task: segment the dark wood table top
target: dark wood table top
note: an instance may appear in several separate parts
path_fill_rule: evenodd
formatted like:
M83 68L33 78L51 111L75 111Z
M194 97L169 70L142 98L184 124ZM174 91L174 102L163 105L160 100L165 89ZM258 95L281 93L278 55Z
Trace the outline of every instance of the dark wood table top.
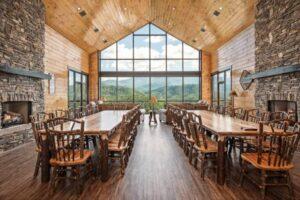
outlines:
M85 123L84 132L87 135L92 135L104 133L108 134L110 132L114 129L121 123L123 115L124 115L129 111L127 110L108 110L106 111L101 111L97 113L81 118ZM64 130L71 130L69 129L73 126L73 122L65 122L63 126ZM78 129L79 129L79 125L77 122L73 128L73 130Z
M208 130L220 136L253 136L258 135L259 124L252 122L247 121L238 119L225 115L218 114L210 111L204 110L188 110L188 112L192 112L197 115L200 115L202 120L203 126ZM266 132L270 132L272 131L270 127L271 126L264 125L264 129L262 129ZM276 130L274 131L280 131L278 130L274 129Z

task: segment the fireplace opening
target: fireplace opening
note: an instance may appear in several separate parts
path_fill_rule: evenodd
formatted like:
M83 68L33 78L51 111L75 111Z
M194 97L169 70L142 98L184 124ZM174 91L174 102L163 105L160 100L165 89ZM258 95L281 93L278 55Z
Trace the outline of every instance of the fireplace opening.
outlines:
M285 116L279 116L281 117L288 118L288 119L293 121L296 122L298 121L297 110L297 104L295 101L279 100L269 100L268 103L268 111L270 111L272 113L280 113ZM272 116L275 117L276 117L276 115ZM273 118L272 120L274 120Z
M1 126L2 128L6 128L12 126L22 124L26 124L30 122L29 117L31 115L32 109L31 111L32 105L32 103L28 101L11 101L9 102L4 102L1 104L2 108L1 117Z

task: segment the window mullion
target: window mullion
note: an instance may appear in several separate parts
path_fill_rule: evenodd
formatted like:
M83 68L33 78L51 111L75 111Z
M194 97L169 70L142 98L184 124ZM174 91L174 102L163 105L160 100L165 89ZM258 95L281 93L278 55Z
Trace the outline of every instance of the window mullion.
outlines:
M102 71L101 66L102 59L99 58L100 62L99 78L99 87L100 95L102 95L101 84L102 86L102 77L115 77L116 81L115 85L116 87L116 101L120 101L119 92L119 81L120 77L128 77L132 78L132 94L131 101L135 102L137 101L135 93L137 81L136 82L136 77L148 77L149 85L148 87L149 101L152 95L152 83L153 77L160 77L164 78L165 83L165 102L168 103L168 80L172 77L181 77L181 91L182 93L180 99L184 102L189 99L184 96L186 88L185 87L185 82L189 80L185 80L185 77L194 77L199 76L198 87L199 97L196 98L201 99L201 89L200 84L202 80L201 67L200 51L198 51L199 55L198 56L198 71L194 73L194 71L185 71L185 66L184 61L186 60L191 62L191 67L193 67L193 60L197 60L197 59L190 57L185 59L184 56L185 50L184 45L187 45L180 40L176 40L179 42L173 44L177 47L181 46L181 58L168 58L168 43L169 45L168 37L168 33L162 34L152 34L151 27L151 22L149 25L148 34L137 34L133 33L131 42L132 48L132 57L121 59L124 60L131 60L132 64L132 71L119 71L119 41L117 41L115 45L116 51L116 59L107 58L102 60L115 60L115 65L116 71L111 73L108 71ZM148 59L146 58L135 58L135 54L136 50L135 47L137 44L134 40L141 36L148 36L148 51L149 55ZM165 38L165 56L157 58L152 58L152 51L153 46L152 42L153 38L152 36L160 36L161 38ZM159 62L165 61L165 70L158 73L153 71L152 66L154 60L162 60ZM181 71L177 71L177 73L173 73L172 68L169 72L168 65L168 60L173 60L178 62L181 61ZM148 65L148 71L143 72L141 71L136 72L136 68L135 61L140 60L139 62L146 61ZM159 47L159 53L161 53L161 49ZM194 85L194 80L190 85ZM185 48L190 52L189 48ZM174 66L178 66L175 62ZM191 55L195 54L194 51ZM196 97L192 97L193 100ZM98 53L101 55L101 52ZM226 81L223 82L226 84ZM226 91L226 87L224 90ZM173 65L172 63L169 64ZM226 74L225 77L226 80ZM219 90L218 93L219 96Z

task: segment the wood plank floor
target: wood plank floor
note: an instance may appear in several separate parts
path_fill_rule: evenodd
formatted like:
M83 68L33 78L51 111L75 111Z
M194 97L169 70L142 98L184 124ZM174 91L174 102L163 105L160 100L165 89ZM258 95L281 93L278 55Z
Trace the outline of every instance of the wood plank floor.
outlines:
M139 133L136 139L134 150L132 154L124 177L121 177L117 163L114 163L110 175L109 182L103 183L99 180L88 179L84 185L84 191L80 197L76 196L73 189L74 185L68 182L60 184L55 194L51 199L128 199L132 200L141 199L213 199L259 199L259 191L257 187L250 182L246 180L243 188L238 187L239 174L239 170L236 162L231 163L236 167L231 167L231 177L224 187L218 186L215 181L215 174L213 171L209 172L204 181L201 180L199 171L190 166L187 158L172 136L170 128L163 124L149 127L146 122L139 127ZM48 184L42 184L39 176L36 180L32 178L36 156L34 150L34 142L22 146L9 152L0 154L0 199L27 199L50 199L48 195ZM296 168L292 171L295 195L296 199L300 199L300 155L297 155L295 160ZM287 199L287 189L274 188L272 189L267 189L267 199Z

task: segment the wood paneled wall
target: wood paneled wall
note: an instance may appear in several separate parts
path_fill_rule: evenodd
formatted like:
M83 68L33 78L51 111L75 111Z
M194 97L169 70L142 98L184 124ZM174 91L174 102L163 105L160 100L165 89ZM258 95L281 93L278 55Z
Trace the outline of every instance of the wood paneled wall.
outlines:
M98 52L97 52L90 54L90 58L89 56L90 62L90 66L89 73L90 71L89 78L89 97L90 101L94 101L98 100L99 85L98 78Z
M78 47L67 39L51 28L46 25L45 30L45 54L44 58L45 70L48 73L55 74L55 91L54 95L49 95L49 81L45 81L45 87L44 91L45 99L45 111L54 110L60 108L67 108L68 104L68 67L78 71L82 71L89 74L89 54L85 51Z
M222 46L215 52L212 55L212 72L218 71L222 71L228 67L232 66L232 88L237 91L238 95L235 99L235 107L242 107L251 108L255 107L254 95L255 91L255 84L252 84L248 90L243 90L239 82L240 76L243 70L254 71L255 63L255 26L251 25L233 38L228 42Z
M211 71L211 65L212 67L211 58L212 57L210 53L203 51L202 52L202 99L207 101L210 102L211 102L211 75L210 77Z

